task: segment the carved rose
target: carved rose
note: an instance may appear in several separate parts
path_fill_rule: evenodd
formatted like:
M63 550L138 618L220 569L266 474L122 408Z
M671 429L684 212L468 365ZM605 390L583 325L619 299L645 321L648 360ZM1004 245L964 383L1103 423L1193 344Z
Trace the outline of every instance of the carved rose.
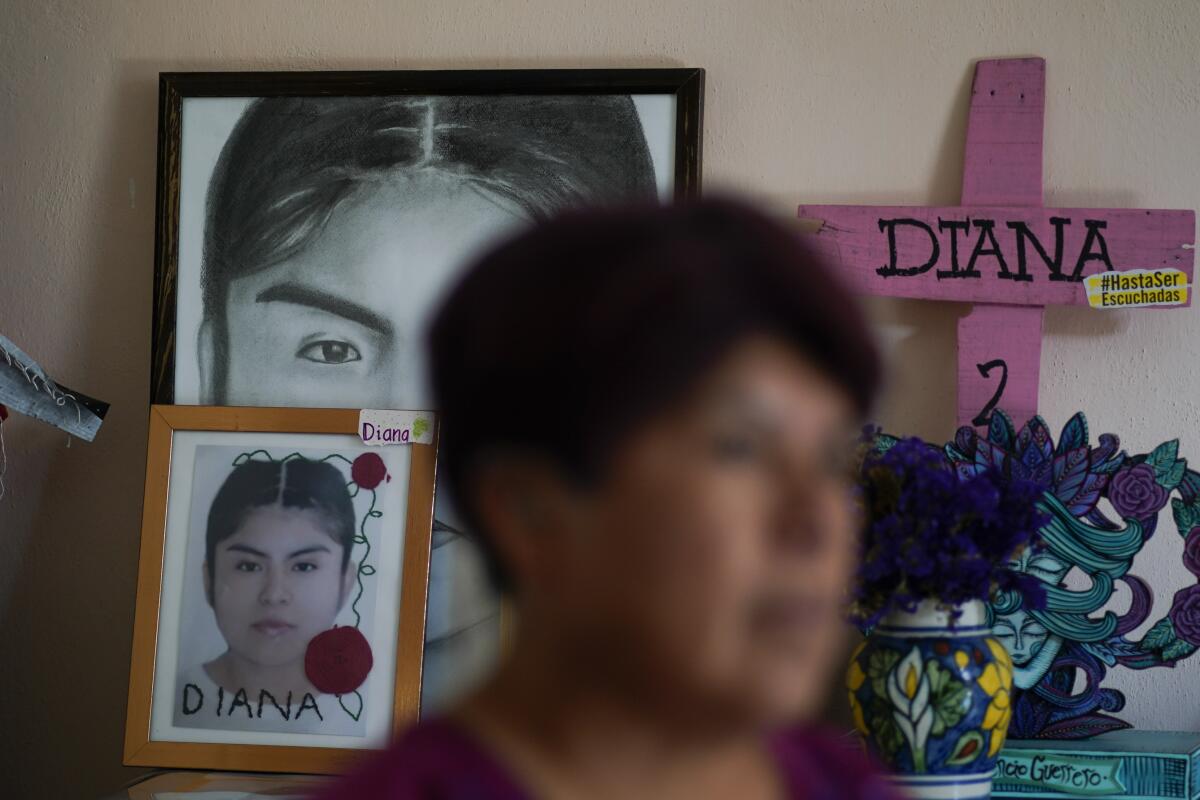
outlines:
M1196 646L1200 646L1200 584L1180 590L1175 596L1169 616L1178 637Z
M1195 575L1200 577L1200 525L1191 529L1185 540L1183 560L1184 566Z
M1153 516L1166 504L1168 492L1156 482L1153 468L1143 463L1119 470L1112 478L1108 490L1108 496L1114 508L1122 517L1143 520Z

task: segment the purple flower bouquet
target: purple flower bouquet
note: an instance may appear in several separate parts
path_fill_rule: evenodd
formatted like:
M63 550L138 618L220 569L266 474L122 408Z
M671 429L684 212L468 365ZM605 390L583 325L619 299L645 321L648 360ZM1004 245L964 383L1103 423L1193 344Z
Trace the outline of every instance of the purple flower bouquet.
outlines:
M960 477L941 451L916 438L898 440L866 431L867 446L860 470L860 498L864 519L859 573L851 613L858 623L870 629L891 611L914 611L921 600L933 600L950 609L971 600L988 600L999 590L1018 590L1031 607L1039 607L1045 596L1040 581L1008 568L1010 561L1034 540L1048 517L1037 507L1044 488L1035 481L1006 478L991 469Z

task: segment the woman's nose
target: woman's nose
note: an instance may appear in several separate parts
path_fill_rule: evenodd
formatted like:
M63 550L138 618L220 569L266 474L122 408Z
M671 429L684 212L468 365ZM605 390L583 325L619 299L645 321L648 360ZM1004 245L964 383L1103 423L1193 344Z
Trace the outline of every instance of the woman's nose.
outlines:
M290 590L288 586L282 568L272 566L267 568L262 589L259 598L261 603L265 605L277 605L291 602Z

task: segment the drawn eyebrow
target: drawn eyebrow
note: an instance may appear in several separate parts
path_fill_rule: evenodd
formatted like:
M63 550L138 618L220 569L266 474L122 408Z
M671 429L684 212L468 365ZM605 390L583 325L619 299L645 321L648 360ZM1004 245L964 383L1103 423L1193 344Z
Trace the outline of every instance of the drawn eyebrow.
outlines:
M393 325L384 317L362 305L342 297L299 284L290 282L273 285L259 292L255 298L255 303L281 302L304 306L333 315L338 316L372 330L384 336L392 336L394 331Z
M243 544L232 544L225 549L229 551L242 552L266 559L271 558L268 554L264 552ZM324 545L316 545L297 550L288 555L286 559L290 559L317 552L330 552L330 549Z
M242 552L250 554L258 557L265 558L269 557L266 553L246 545L238 544L231 544L226 549L227 551Z

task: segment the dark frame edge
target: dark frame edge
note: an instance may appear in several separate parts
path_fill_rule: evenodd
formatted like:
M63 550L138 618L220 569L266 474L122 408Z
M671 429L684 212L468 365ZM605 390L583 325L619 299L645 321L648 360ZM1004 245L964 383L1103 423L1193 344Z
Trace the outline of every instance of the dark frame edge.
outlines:
M675 146L676 156L675 188L674 195L676 200L699 198L702 191L703 111L705 72L703 68L688 70L688 75L677 91Z
M177 309L180 152L182 96L178 82L171 73L162 73L159 80L159 107L158 120L154 258L154 293L152 311L150 397L151 404L171 404L174 400L175 341Z
M441 94L447 95L504 94L678 93L702 68L530 68L526 69L483 69L296 71L221 71L160 73L160 81L168 83L178 95L188 97L232 97L243 96Z

